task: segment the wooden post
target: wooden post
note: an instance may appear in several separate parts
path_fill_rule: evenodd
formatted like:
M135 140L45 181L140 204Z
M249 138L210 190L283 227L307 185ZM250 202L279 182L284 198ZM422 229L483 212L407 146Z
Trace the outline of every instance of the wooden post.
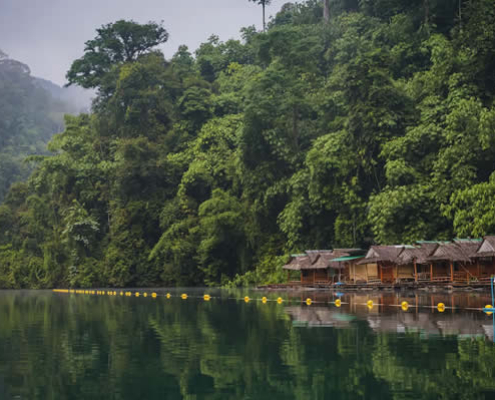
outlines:
M418 282L417 267L416 259L414 259L414 268L415 280L416 284Z
M287 270L287 282L290 282L290 270Z
M315 284L316 278L316 271L317 270L313 269L313 284Z
M478 280L480 279L481 275L481 271L479 259L476 259L477 267L477 271L478 277L477 275Z
M382 265L379 261L378 266L380 269L380 280L382 284L383 282L383 270Z
M453 272L454 274L453 265L453 261L450 261L450 267L451 275L450 279L452 283L454 279Z
M432 282L433 276L433 263L430 263L430 282Z

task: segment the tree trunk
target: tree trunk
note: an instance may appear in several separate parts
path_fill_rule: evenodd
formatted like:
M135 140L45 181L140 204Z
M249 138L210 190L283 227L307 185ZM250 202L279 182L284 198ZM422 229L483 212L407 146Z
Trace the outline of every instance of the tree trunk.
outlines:
M323 0L323 14L324 22L327 23L329 22L330 16L329 4L329 0Z
M267 31L266 30L266 6L264 2L262 4L263 21L263 32Z
M424 21L425 25L429 26L430 13L429 4L429 0L423 0L424 16Z

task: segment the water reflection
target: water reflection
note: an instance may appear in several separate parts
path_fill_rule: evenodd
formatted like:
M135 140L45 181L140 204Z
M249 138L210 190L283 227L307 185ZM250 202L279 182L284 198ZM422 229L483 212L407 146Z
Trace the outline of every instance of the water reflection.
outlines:
M396 306L406 298L411 305L426 306L442 301L449 307L477 308L489 303L484 295L473 294L447 295L359 294L342 296L342 308L317 303L309 307L300 303L309 295L317 302L335 300L335 294L284 293L284 304L234 301L230 298L261 297L261 293L226 291L209 292L219 298L206 303L194 297L203 291L192 291L189 300L60 295L44 292L0 292L0 398L33 399L270 399L475 399L492 398L495 393L495 351L491 318L478 311L461 311L448 309L443 313L427 308L410 308L406 313ZM362 305L371 299L377 305L370 309ZM274 299L280 295L267 294Z
M370 329L377 333L394 333L401 334L409 332L415 332L420 333L423 339L433 335L446 336L456 336L460 338L482 338L493 342L494 336L493 319L476 309L483 307L492 300L485 294L468 294L464 293L452 294L408 294L384 293L378 294L353 294L338 296L346 304L339 308L330 305L308 307L303 305L287 307L286 312L290 316L294 326L348 328L354 320L359 319L366 323ZM329 303L333 297L328 294L313 294L313 298L320 303ZM441 301L449 308L444 312L438 312L436 307ZM408 301L409 307L406 312L399 305L404 301ZM366 304L370 299L374 305L371 310Z

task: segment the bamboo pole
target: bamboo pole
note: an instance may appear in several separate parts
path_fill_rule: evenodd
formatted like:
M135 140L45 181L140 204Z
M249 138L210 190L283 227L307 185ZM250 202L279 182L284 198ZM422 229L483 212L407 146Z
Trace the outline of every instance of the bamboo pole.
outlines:
M416 284L418 282L417 267L416 259L414 259L414 268L415 280Z
M430 263L430 282L432 282L433 276L433 263Z
M453 272L454 274L453 265L453 261L450 261L450 270L451 274L450 279L452 283L454 280Z

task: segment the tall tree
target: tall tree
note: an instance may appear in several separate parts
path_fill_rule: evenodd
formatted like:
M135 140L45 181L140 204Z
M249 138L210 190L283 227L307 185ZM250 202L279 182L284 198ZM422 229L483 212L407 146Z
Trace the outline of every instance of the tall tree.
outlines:
M258 4L262 6L262 11L263 17L262 15L263 25L263 31L267 30L266 29L266 6L270 5L272 0L248 0L250 1Z
M151 22L147 24L139 24L133 21L119 20L119 21L105 25L98 29L96 38L85 42L85 53L83 57L74 61L66 76L70 85L76 84L86 88L95 88L101 85L103 77L114 67L124 63L135 61L141 56L150 52L154 47L167 41L169 35L165 28L159 23Z
M322 0L323 2L323 16L325 23L328 23L330 18L329 0Z

